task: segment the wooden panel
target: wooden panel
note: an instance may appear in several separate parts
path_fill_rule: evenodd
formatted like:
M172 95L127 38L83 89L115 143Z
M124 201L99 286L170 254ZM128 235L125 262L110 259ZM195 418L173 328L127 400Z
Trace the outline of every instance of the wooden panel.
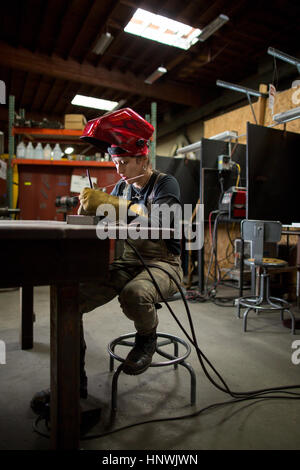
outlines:
M218 225L217 240L217 247L218 263L221 270L225 268L229 269L233 267L235 259L234 254L234 249L231 243L234 243L235 238L240 238L240 224L238 221L234 223L222 223ZM204 272L207 277L207 273L210 262L211 256L211 240L209 228L208 223L205 227L204 242ZM212 266L210 270L210 280L214 275L214 260ZM222 276L224 273L222 271ZM213 226L212 229L213 232Z
M204 137L208 138L227 130L237 131L239 135L246 135L246 130L247 122L255 123L250 106L247 105L204 122ZM300 102L300 87L289 89L277 94L275 99L274 114L283 112L299 106ZM262 102L259 100L252 105L257 118L258 124L268 126L274 124L271 111L269 107L269 99L267 99L265 105L265 111L262 107ZM300 133L300 119L299 119L286 123L286 130L292 132ZM239 143L246 143L246 136L239 138ZM275 129L283 129L284 125L277 125ZM264 120L259 118L264 114Z
M239 143L246 143L246 132L247 122L255 123L253 115L251 111L250 105L247 105L227 113L204 122L204 137L209 138L214 135L216 135L225 131L236 131L240 135L244 135L244 137L239 138ZM257 102L253 104L254 111L257 117L258 115L259 107Z
M275 98L274 114L281 113L300 106L300 88L299 86L296 88L291 88L282 92L277 94ZM296 119L296 120L286 123L286 130L291 132L300 133L300 119ZM272 115L271 111L267 105L265 123L266 127L273 123ZM284 124L276 126L276 129L284 129Z

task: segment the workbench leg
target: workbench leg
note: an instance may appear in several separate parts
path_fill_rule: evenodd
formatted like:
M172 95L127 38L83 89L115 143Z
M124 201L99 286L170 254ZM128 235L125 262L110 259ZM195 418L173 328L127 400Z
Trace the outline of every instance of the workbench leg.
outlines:
M20 288L20 314L21 318L20 325L20 344L22 350L33 349L33 324L34 320L33 305L33 298L34 286L24 286Z
M51 433L51 448L57 450L75 450L79 448L80 426L80 394L79 390L80 384L80 317L78 313L78 283L68 283L68 284L52 286L50 291L51 297L51 400L50 407L51 413L50 417Z
M296 283L296 306L298 310L300 307L300 299L299 294L300 296L300 268L298 267L297 266Z

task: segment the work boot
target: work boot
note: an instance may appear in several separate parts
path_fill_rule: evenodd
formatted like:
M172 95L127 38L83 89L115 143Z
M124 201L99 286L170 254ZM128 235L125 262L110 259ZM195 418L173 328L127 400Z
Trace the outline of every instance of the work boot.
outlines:
M135 344L133 348L129 353L123 364L123 373L130 375L137 375L142 373L147 370L150 365L152 361L152 357L156 349L157 337L156 332L146 335L141 335L137 333L135 337Z
M36 393L33 397L30 403L30 406L34 413L40 416L46 417L50 418L50 389L46 389ZM87 386L87 379L86 375L80 377L80 398L86 399L88 395Z

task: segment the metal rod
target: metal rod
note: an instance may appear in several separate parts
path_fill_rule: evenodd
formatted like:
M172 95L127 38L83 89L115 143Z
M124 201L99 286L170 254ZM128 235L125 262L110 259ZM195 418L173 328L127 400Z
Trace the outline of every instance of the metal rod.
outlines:
M103 187L97 188L98 189L102 189L100 190L115 186L117 184L119 184L117 183L123 179L120 179L119 181L113 184ZM132 178L129 178L126 182L133 180L136 180L134 179L139 178L145 175L145 173L142 174L137 176L136 176Z
M267 53L268 51L268 54L274 56L272 57L278 58L297 67L299 74L300 72L300 60L271 47L269 47Z
M156 131L157 125L157 103L152 101L151 106L151 123L154 127L154 131L151 143L151 158L152 168L155 169L156 167L156 143L157 129Z
M251 100L249 93L247 93L247 96L250 107L255 121L256 125L258 124L257 121L253 106Z
M259 97L268 97L268 94L260 92L256 90L238 85L223 81L219 80L217 80L216 83L216 85L222 87L230 89L236 91L240 92Z
M11 210L13 207L13 182L12 159L14 158L15 146L15 140L12 132L14 121L15 102L15 98L12 94L9 97L9 113L8 119L9 117L8 130L8 138L9 156L7 170L8 195L8 205Z
M92 188L93 190L93 185L91 179L89 169L86 169L87 176L89 180L90 188Z
M201 145L202 145L201 141L197 141L199 142L196 142L187 146L181 148L177 150L177 154L182 154L195 151L199 151L201 149Z

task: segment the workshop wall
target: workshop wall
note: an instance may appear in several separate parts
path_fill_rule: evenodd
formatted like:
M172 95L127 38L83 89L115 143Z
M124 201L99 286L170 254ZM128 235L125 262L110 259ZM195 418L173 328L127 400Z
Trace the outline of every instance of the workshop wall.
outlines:
M202 121L197 121L179 132L175 132L159 139L157 142L157 155L164 156L174 156L177 149L198 141L204 136L203 133L204 127Z
M245 106L232 111L213 118L204 122L204 137L208 138L212 136L228 130L233 131L237 131L239 135L244 135L239 140L240 143L246 143L246 132L247 122L255 123L255 121L249 104ZM276 94L274 108L274 114L280 113L296 107L300 105L300 80L297 88L291 88ZM254 111L257 118L258 124L268 126L274 123L272 116L272 112L269 106L269 99L259 98L253 105ZM286 130L292 132L300 133L300 120L296 120L286 123ZM283 129L284 125L277 125L275 129Z
M247 122L255 123L255 121L249 104L205 121L198 121L186 127L186 129L164 136L157 141L157 154L164 156L173 156L177 148L199 141L203 137L208 138L212 136L228 130L235 131L242 136L239 140L240 143L246 143L246 132ZM300 106L300 80L294 82L295 87L276 93L273 115ZM259 125L269 126L274 122L272 118L272 112L269 106L269 99L260 98L255 101L253 99L253 108ZM286 123L286 130L292 132L300 133L300 119ZM268 93L268 86L265 84L261 84L259 90ZM275 129L283 129L284 125L277 125Z
M247 122L255 123L253 115L251 110L250 105L248 105L226 113L204 122L204 137L209 138L220 133L228 130L231 131L236 131L240 135L245 137L239 138L239 143L246 143L246 130ZM258 101L253 103L253 108L256 116L257 116L259 107Z
M300 106L300 79L297 87L288 89L276 95L274 109L274 114L280 113ZM296 118L296 120L286 123L286 130L291 132L300 133L300 120ZM264 125L267 126L271 125L273 121L271 111L267 105L266 110ZM276 129L284 129L284 124L276 126Z
M239 138L239 143L246 143L246 132L247 122L256 123L249 104L203 122L199 121L187 126L185 130L180 133L172 133L160 139L157 143L157 154L164 156L173 156L177 148L199 141L203 137L208 138L212 136L228 130L235 131L243 137ZM236 271L233 247L234 239L240 236L239 224L232 224L229 228L221 224L218 230L218 263L221 270L221 275L228 279L233 277ZM297 87L288 89L276 94L273 113L275 114L289 110L300 105L300 82L294 83ZM269 107L269 99L264 98L260 98L253 102L253 107L258 123L258 124L268 126L274 123L272 116L272 111ZM206 278L210 263L211 255L211 243L209 229L206 223L205 227L204 246L204 273ZM294 298L295 292L296 272L284 273L289 298ZM300 133L300 120L294 120L286 124L286 130L292 132ZM297 243L297 237L290 236L289 243L292 255ZM268 86L261 84L260 91L268 93ZM209 280L212 280L214 273L214 264L210 272ZM281 245L285 246L287 242L286 237L282 237ZM277 125L275 129L283 129L284 125ZM295 265L295 259L290 259L290 265Z
M180 148L184 146L188 145L188 141L186 137L181 133L177 134L175 133L171 133L173 134L168 134L167 136L160 138L157 142L156 151L157 155L170 157L175 155L176 153L177 148Z

